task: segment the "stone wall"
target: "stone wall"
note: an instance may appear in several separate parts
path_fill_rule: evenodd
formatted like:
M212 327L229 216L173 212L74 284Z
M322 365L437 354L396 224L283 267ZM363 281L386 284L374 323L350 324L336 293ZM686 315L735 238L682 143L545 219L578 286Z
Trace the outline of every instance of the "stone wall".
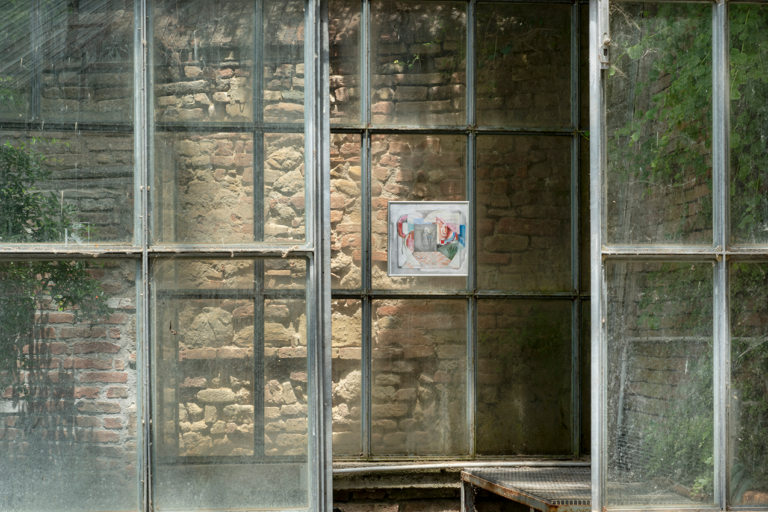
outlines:
M300 292L296 298L258 298L252 295L256 273L263 264L266 288L272 290L301 289L305 287L306 264L303 260L279 259L257 263L252 260L205 261L192 263L168 261L158 265L153 273L159 290L156 311L158 386L163 391L160 409L163 438L160 453L167 457L304 455L307 449L307 350L306 301ZM225 289L236 291L229 299L206 298L206 292ZM263 325L255 325L255 318L263 319Z

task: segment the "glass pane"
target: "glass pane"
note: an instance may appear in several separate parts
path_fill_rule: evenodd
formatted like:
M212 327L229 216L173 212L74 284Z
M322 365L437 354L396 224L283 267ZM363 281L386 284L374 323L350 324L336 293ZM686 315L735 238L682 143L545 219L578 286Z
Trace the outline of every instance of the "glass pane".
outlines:
M330 118L331 124L358 124L360 120L360 38L361 2L354 0L331 0L329 4L330 84L330 95L331 109Z
M25 120L32 115L30 111L32 79L37 76L29 64L32 45L31 0L20 0L16 2L3 2L0 6L0 101L0 120ZM23 64L26 58L27 65Z
M264 75L264 91L263 95L264 105L263 120L267 122L282 123L302 123L304 118L304 18L305 2L301 0L264 0L263 6L264 18L264 53L263 57Z
M305 233L304 218L304 134L264 134L262 147L257 149L256 154L264 153L263 167L254 169L254 143L261 146L262 138L246 133L192 133L162 132L156 134L154 140L155 185L153 195L156 206L154 238L156 243L207 243L214 244L237 243L251 243L259 238L260 230L266 240L280 242L303 241ZM259 192L258 185L263 185L263 197ZM263 218L259 205L263 200Z
M580 61L580 109L579 124L580 131L589 131L590 127L589 77L589 6L583 3L580 7Z
M65 0L53 0L43 3L24 0L4 3L0 8L0 109L0 120L97 121L122 123L133 119L134 96L133 79L133 24L134 16L132 0L81 1L75 5Z
M489 125L566 127L571 125L570 60L571 5L508 4L487 2L477 4L477 37L476 50L477 72L477 120L479 125Z
M295 133L266 133L264 137L263 155L264 153L263 181L265 222L264 229L264 240L278 243L301 242L305 241L305 212L304 208L305 174L304 161L305 139L303 134Z
M333 391L333 456L360 456L362 451L361 422L362 400L361 388L362 384L361 362L362 358L362 301L351 299L332 300L332 369Z
M466 3L452 2L427 2L372 0L371 5L371 95L371 119L373 124L448 125L466 125Z
M768 111L766 107L768 100L768 64L764 58L768 49L768 5L736 5L729 9L730 25L730 43L731 141L731 242L737 244L766 243L768 239L768 181L765 176L768 171L768 156L766 152L766 137L768 133Z
M162 261L155 264L152 273L153 300L154 414L153 430L155 503L158 509L221 510L260 508L299 508L308 506L307 452L308 448L308 385L306 300L304 290L260 291L261 273L271 260L228 259L199 261Z
M108 121L125 122L133 119L134 96L133 75L134 40L133 36L134 4L133 0L82 1L73 6L71 2L64 0L55 0L40 7L41 12L39 45L41 50L41 68L37 78L42 80L41 118L48 120Z
M571 453L571 305L571 301L542 301L478 300L477 420L477 453L484 455L565 455Z
M730 503L736 505L768 505L768 413L768 346L766 342L768 310L768 266L764 263L738 263L731 266L731 384L729 422L729 448Z
M466 385L466 331L467 303L463 300L375 300L372 305L372 409L371 452L376 455L467 455Z
M485 289L528 291L571 290L570 226L571 139L564 137L524 137L504 136L481 136L477 138L477 249L478 287Z
M582 311L580 359L581 367L580 379L581 395L581 454L589 457L591 449L591 337L591 305L589 299L581 302Z
M611 66L606 81L608 163L605 176L607 191L607 242L614 244L710 244L712 240L711 145L712 129L712 70L711 66L712 8L711 4L632 3L616 2L611 4Z
M0 509L11 512L42 511L121 511L139 509L139 467L137 455L137 415L136 306L135 263L130 261L68 261L0 262L0 474Z
M331 277L333 289L352 289L361 287L361 249L362 245L361 216L361 161L360 156L361 136L356 134L333 134L331 144L331 222L332 230Z
M253 51L254 3L242 0L227 0L218 2L162 0L154 4L154 42L153 55L155 91L155 121L194 123L209 121L245 121L253 118Z
M132 128L128 132L0 131L0 243L59 243L75 246L85 246L103 242L129 243L133 240L134 215L134 144Z
M580 237L581 277L581 291L589 294L591 287L591 259L590 236L591 231L590 194L590 143L588 138L580 137L580 158L581 156L580 169Z
M466 201L466 137L461 135L394 135L372 135L371 140L372 170L371 189L372 213L371 217L372 227L371 241L372 253L372 281L374 289L461 289L466 287L466 277L388 277L387 272L388 228L387 219L388 201Z
M607 299L607 397L608 407L606 431L607 443L607 505L612 506L644 506L651 505L694 508L713 503L713 448L714 444L713 351L713 265L709 263L653 263L608 261L606 265Z

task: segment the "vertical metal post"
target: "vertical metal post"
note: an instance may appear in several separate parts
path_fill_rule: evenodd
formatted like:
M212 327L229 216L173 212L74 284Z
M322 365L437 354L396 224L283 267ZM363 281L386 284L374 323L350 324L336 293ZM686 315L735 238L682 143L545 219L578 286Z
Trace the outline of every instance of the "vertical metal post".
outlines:
M364 293L362 300L361 353L361 421L362 449L363 457L367 459L370 455L371 404L372 344L371 338L372 320L372 306L370 297L371 281L371 260L370 256L371 232L371 151L370 136L367 129L361 136L361 166L362 172L361 203L361 258L360 262L361 274L361 283ZM367 20L363 17L363 25L367 25ZM363 90L361 94L366 95L369 91Z
M314 178L315 197L313 214L314 220L314 257L311 263L315 275L309 302L316 303L314 329L316 334L312 352L314 356L312 370L317 409L314 418L318 440L316 465L309 472L316 471L318 497L317 510L331 512L333 496L332 475L332 387L331 370L332 366L331 291L331 275L330 174L326 172L330 161L330 126L329 77L328 0L310 0L312 28L314 39L309 58L312 62L312 73L306 76L313 88L312 117L308 121L306 136L313 135L316 154L311 171Z
M571 326L571 344L572 358L571 381L571 443L573 455L577 457L580 453L581 430L580 391L580 292L580 158L579 127L580 105L580 7L579 3L573 3L571 14L571 125L573 132L571 140L571 264L572 289L575 297L572 303Z
M360 50L360 74L361 78L360 89L360 120L365 127L369 126L371 120L370 115L371 93L371 81L369 61L370 47L369 35L370 11L370 5L369 0L361 0L361 5Z
M140 474L139 483L140 508L146 512L152 510L152 492L151 407L151 347L149 301L149 260L148 255L149 233L149 154L147 149L151 135L149 124L150 108L147 81L149 15L146 0L134 0L134 153L135 157L134 172L135 202L134 243L142 247L141 259L137 264L137 290L139 299L137 306L137 385L137 434L137 452L139 459L138 463Z
M470 203L468 224L472 226L471 233L476 233L476 134L472 129L476 124L476 100L475 96L476 66L475 54L476 10L477 4L476 0L470 0L467 12L466 71L466 99L467 125L470 131L467 135L466 168L466 198ZM476 443L477 391L476 383L478 344L477 311L478 304L475 294L477 290L477 243L473 237L467 240L469 246L469 267L467 283L468 290L473 294L468 301L467 348L467 416L468 454L471 458L475 458L477 448Z
M590 130L590 249L591 295L591 371L590 375L591 395L591 471L592 475L591 504L591 512L602 512L604 504L606 451L605 438L606 403L605 398L606 384L601 377L606 366L605 342L604 337L605 305L605 293L602 261L603 213L602 174L606 164L606 153L604 145L604 80L598 55L601 43L598 25L600 3L607 3L608 0L590 0L589 46Z
M713 169L713 224L714 244L718 253L715 266L713 335L714 381L714 482L715 503L724 511L727 506L728 487L727 432L729 371L730 361L730 332L729 273L727 257L725 252L729 242L729 146L730 122L729 68L728 3L724 0L719 0L713 7Z

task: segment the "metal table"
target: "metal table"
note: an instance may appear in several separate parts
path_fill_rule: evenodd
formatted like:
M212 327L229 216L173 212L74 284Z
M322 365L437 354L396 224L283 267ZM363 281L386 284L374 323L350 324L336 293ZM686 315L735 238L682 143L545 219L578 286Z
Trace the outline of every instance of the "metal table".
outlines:
M474 512L474 493L471 486L480 488L528 506L532 509L543 512L589 512L591 501L591 473L589 467L506 467L504 468L468 468L461 472L462 512Z

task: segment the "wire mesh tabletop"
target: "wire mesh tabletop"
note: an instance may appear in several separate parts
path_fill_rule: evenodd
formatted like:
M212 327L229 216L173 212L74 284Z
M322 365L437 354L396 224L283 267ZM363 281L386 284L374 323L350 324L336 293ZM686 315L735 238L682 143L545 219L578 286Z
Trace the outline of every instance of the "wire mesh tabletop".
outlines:
M526 497L549 507L568 506L589 506L591 502L591 475L589 467L514 467L512 468L481 468L473 469L469 468L462 472L462 479L487 490L524 503L529 500L519 499Z

